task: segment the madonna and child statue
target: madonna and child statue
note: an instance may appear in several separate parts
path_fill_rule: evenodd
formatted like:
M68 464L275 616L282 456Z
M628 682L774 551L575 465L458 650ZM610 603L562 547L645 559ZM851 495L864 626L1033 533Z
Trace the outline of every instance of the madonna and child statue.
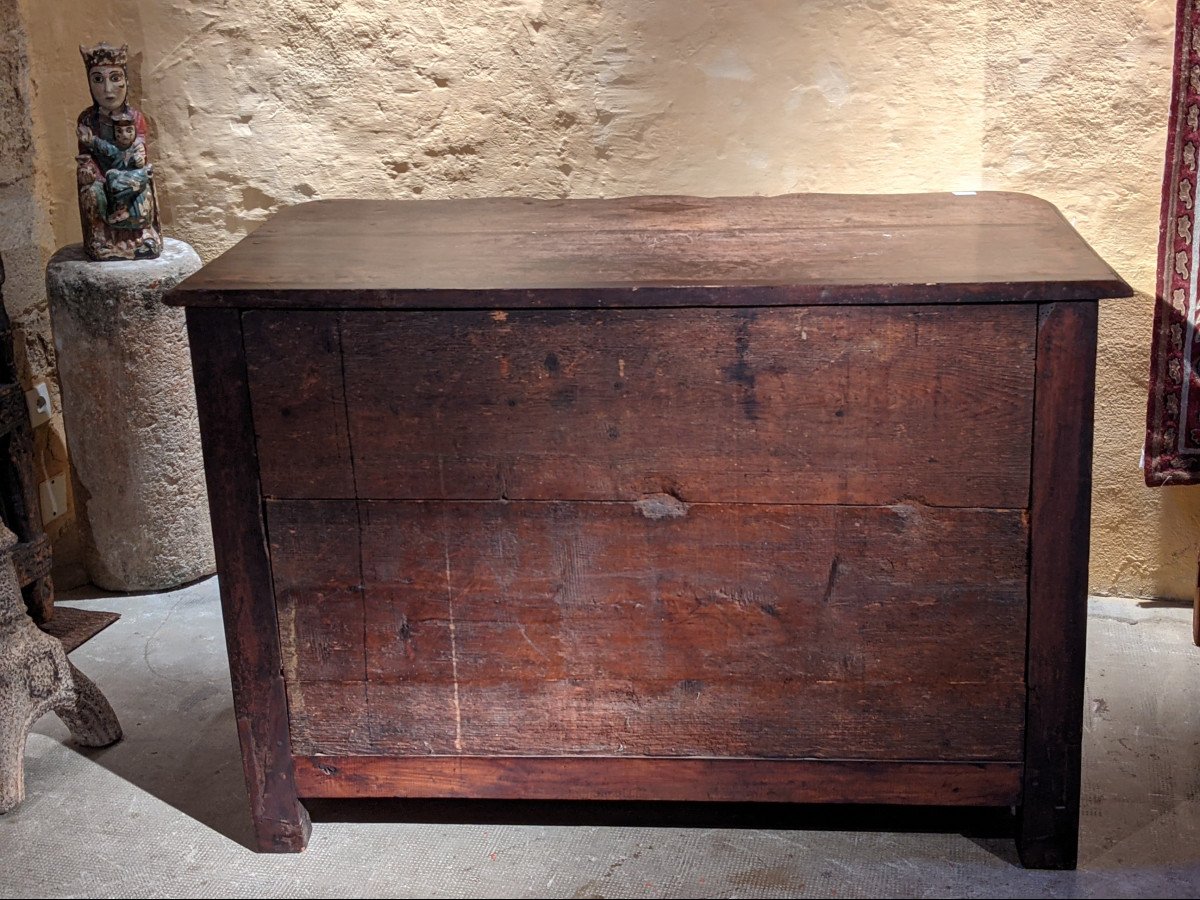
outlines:
M157 259L163 248L153 177L153 166L148 163L146 145L147 127L144 115L128 103L127 46L115 47L103 43L90 48L80 46L93 102L77 119L78 154L76 158L79 200L84 250L92 260Z
M83 562L90 582L121 592L164 590L211 574L215 567L184 312L164 302L164 296L203 265L187 242L162 235L155 178L161 173L148 152L148 121L129 100L127 46L106 42L80 48L92 101L75 120L76 152L74 159L83 241L60 247L46 265L46 289L55 342L58 377L73 474L88 500L76 510L81 525Z

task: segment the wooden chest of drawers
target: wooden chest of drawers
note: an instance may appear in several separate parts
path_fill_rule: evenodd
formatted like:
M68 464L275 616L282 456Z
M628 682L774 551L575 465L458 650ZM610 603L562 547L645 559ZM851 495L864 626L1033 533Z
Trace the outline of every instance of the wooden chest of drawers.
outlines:
M653 198L583 201L325 201L288 209L172 293L187 308L239 729L260 848L302 849L309 823L298 798L368 796L724 800L1019 805L1021 854L1028 865L1073 866L1077 831L1096 300L1130 292L1049 204L1019 194L871 197Z

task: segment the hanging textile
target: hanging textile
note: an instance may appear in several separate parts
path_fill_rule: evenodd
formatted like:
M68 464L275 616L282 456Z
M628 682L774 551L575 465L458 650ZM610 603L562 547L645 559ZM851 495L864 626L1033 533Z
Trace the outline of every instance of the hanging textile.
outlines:
M1200 228L1196 227L1198 153L1200 149L1200 0L1179 0L1177 8L1173 90L1170 110L1161 212L1156 305L1150 375L1145 453L1145 478L1148 485L1187 484L1200 483L1200 340L1196 333Z

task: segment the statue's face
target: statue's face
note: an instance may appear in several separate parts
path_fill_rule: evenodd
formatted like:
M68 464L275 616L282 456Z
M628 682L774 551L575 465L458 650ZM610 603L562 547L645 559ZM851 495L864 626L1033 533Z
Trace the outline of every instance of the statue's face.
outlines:
M114 131L115 142L119 148L126 149L131 146L136 138L136 129L134 124L121 124L115 126Z
M93 66L88 73L89 85L92 97L100 107L109 112L114 112L124 108L127 92L127 83L124 69L118 66Z

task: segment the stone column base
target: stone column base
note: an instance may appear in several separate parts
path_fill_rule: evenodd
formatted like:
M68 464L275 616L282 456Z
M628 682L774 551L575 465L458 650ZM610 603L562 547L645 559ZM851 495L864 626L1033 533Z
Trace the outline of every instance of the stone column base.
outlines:
M161 257L152 260L91 262L79 244L61 249L48 264L47 278L69 455L74 476L76 507L84 537L84 561L91 582L104 589L127 592L164 590L212 573L215 566L184 311L163 305L162 295L202 265L195 251L182 241L167 238Z

